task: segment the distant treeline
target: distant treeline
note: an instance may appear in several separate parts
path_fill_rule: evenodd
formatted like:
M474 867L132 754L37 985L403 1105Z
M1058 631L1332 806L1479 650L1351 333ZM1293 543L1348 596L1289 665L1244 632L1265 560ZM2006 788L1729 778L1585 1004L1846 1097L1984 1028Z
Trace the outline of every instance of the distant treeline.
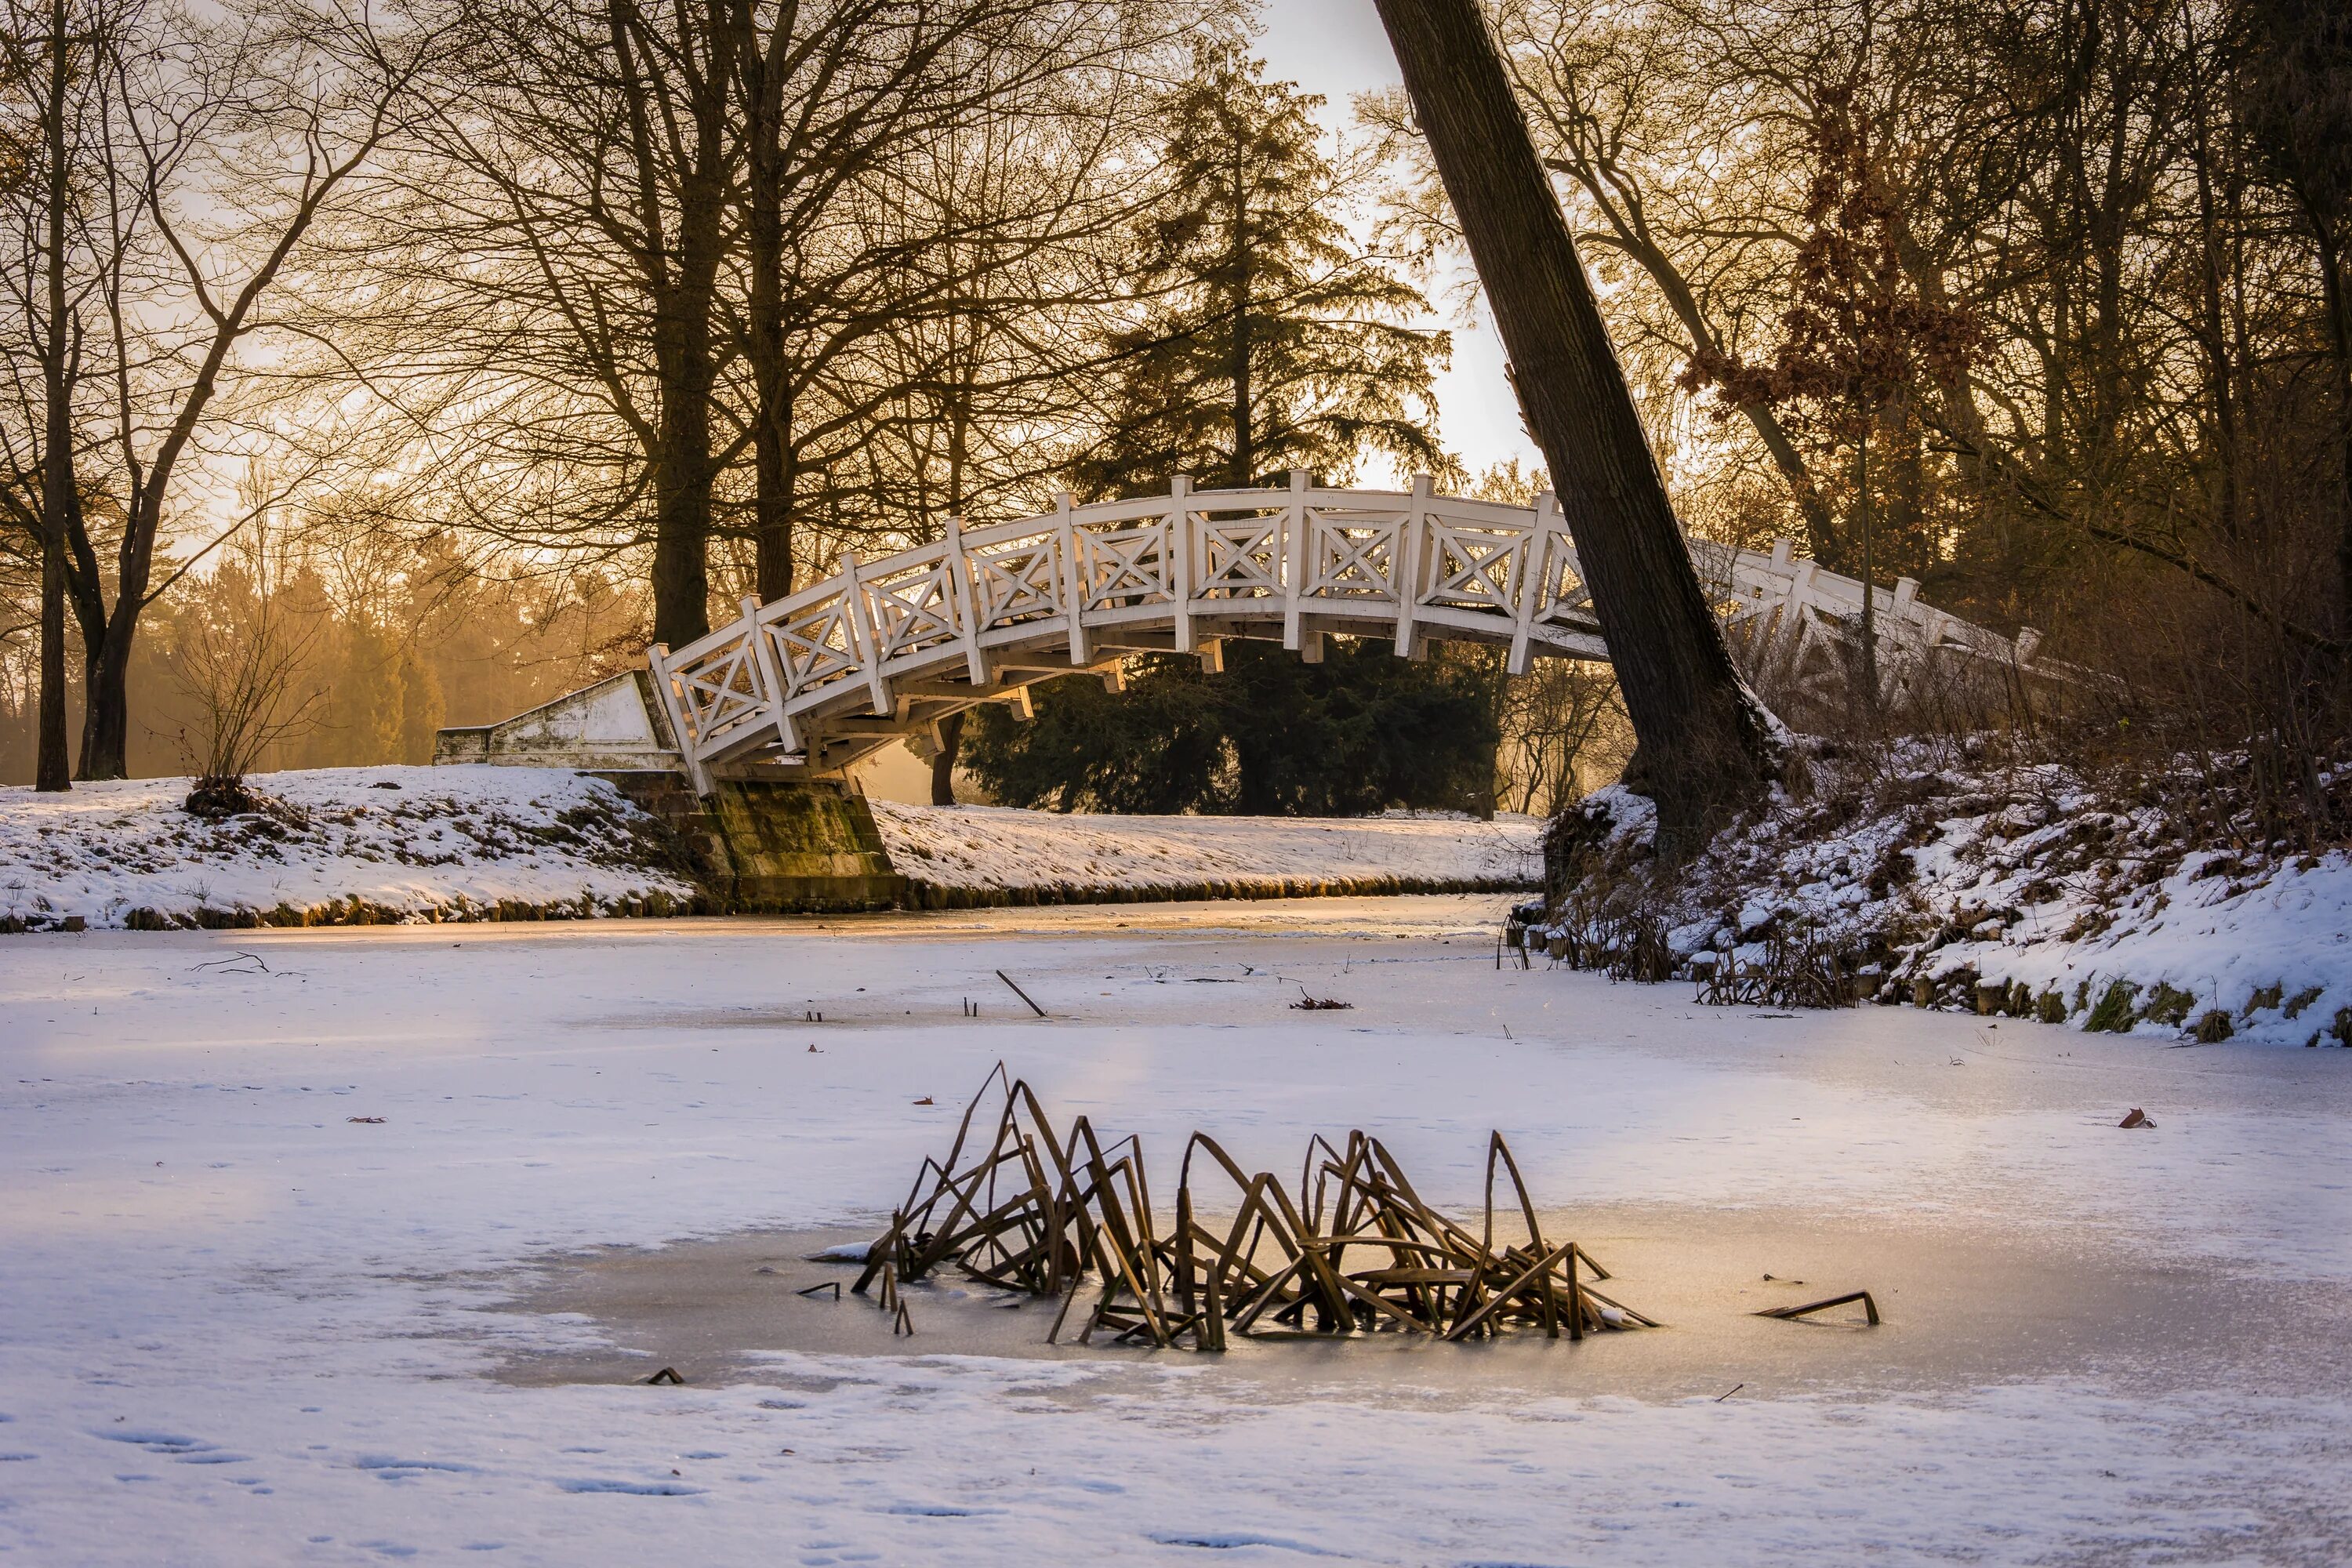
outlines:
M150 613L133 671L129 755L131 777L202 771L208 741L204 659L210 649L234 649L240 659L257 645L282 683L276 734L264 737L253 765L267 769L429 762L437 728L503 719L636 660L643 647L644 593L591 574L543 583L485 580L443 542L427 541L399 552L281 552L276 531L254 529L211 575L189 579ZM23 691L0 685L0 782L25 783L33 773L34 715Z

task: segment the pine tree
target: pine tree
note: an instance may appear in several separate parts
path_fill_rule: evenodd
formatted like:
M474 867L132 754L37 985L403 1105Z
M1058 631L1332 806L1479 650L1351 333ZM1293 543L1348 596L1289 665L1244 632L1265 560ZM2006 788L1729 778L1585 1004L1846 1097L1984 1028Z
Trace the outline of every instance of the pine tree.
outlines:
M1445 647L1426 662L1399 659L1387 641L1332 638L1323 662L1311 664L1268 642L1229 641L1223 673L1207 675L1191 657L1144 655L1133 661L1124 692L1111 695L1094 679L1058 680L1038 689L1035 719L1023 724L994 704L974 710L964 733L963 766L999 803L1063 810L1349 816L1397 806L1492 813L1502 678L1494 650Z
M1139 317L1106 345L1116 376L1105 439L1073 471L1074 485L1089 497L1160 484L1182 472L1209 483L1244 486L1296 467L1345 480L1368 451L1385 453L1405 469L1451 471L1431 428L1433 377L1451 352L1448 333L1405 325L1428 307L1395 258L1358 243L1340 218L1345 160L1327 148L1312 116L1322 99L1265 79L1263 64L1235 51L1204 51L1165 110L1172 128L1163 153L1168 198L1136 234Z

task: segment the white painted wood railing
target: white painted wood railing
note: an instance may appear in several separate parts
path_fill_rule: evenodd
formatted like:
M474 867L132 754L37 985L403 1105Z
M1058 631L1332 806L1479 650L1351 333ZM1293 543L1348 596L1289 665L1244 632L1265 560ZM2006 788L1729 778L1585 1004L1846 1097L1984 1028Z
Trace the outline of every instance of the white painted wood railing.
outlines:
M1472 640L1504 646L1514 674L1537 656L1608 658L1565 522L1549 493L1531 509L1436 495L1425 475L1407 493L1318 489L1295 472L1286 489L1195 491L1180 477L1166 495L1076 506L1065 496L1054 513L972 530L950 522L942 541L865 563L845 550L833 574L771 605L745 599L740 617L685 647L649 649L648 663L676 742L698 788L708 792L713 764L758 757L831 772L897 737L920 737L944 715L983 700L1025 700L1027 684L1075 670L1093 670L1115 683L1124 656L1149 648L1196 653L1214 669L1224 637L1273 638L1315 660L1326 633L1392 638L1398 654L1416 658L1430 640ZM1800 668L1859 623L1864 585L1795 557L1785 540L1769 555L1691 540L1694 561L1734 632ZM2018 668L2032 657L2033 633L2011 640L1920 605L1907 578L1874 593L1883 663L1895 668L1941 651Z

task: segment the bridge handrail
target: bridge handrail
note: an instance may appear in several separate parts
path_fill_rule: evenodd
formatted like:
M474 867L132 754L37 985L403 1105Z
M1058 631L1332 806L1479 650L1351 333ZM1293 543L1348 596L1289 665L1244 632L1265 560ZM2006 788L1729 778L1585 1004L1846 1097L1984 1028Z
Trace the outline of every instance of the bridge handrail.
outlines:
M1303 649L1308 621L1391 626L1400 654L1433 633L1507 643L1514 674L1538 651L1599 659L1607 656L1564 520L1549 492L1530 507L1439 495L1424 475L1407 492L1313 486L1297 473L1287 486L1196 490L1180 477L1166 493L1080 504L1065 495L1054 511L970 529L952 520L943 539L866 561L845 548L831 574L771 604L744 599L739 618L677 649L650 648L647 665L690 769L706 784L705 764L764 744L799 750L796 720L863 693L870 715L909 730L928 721L893 697L893 683L956 667L975 689L1003 685L990 654L1018 654L1038 679L1037 650L1063 650L1072 669L1096 665L1095 634L1129 639L1166 626L1179 652L1248 621L1279 618L1285 646ZM1867 590L1890 657L1916 658L1939 649L2016 666L2032 657L2032 634L2012 640L1918 603L1916 581L1900 579L1890 592L1822 570L1781 540L1769 555L1692 538L1694 561L1738 634L1781 641L1799 658L1833 622L1842 631L1858 621Z

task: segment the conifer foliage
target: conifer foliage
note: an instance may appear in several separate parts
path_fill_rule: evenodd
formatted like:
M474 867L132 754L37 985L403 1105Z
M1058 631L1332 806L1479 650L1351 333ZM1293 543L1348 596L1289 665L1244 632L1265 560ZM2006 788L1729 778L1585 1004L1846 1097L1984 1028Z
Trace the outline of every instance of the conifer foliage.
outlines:
M993 705L975 710L963 740L963 766L999 803L1068 811L1323 816L1365 815L1395 806L1492 813L1502 676L1491 651L1443 647L1424 663L1400 659L1384 641L1330 639L1323 662L1311 665L1271 642L1227 642L1223 673L1204 674L1191 657L1146 655L1135 659L1123 692L1113 695L1091 679L1064 679L1037 689L1035 718L1024 724Z
M1202 49L1190 79L1171 95L1162 174L1169 195L1138 227L1134 262L1138 310L1105 344L1114 375L1106 436L1071 476L1082 495L1104 496L1191 473L1204 484L1244 486L1296 467L1344 481L1368 452L1386 454L1403 470L1450 471L1432 430L1432 378L1451 351L1448 334L1407 324L1428 309L1399 258L1357 241L1342 220L1350 154L1328 147L1313 116L1321 98L1265 79L1263 64L1232 49Z

